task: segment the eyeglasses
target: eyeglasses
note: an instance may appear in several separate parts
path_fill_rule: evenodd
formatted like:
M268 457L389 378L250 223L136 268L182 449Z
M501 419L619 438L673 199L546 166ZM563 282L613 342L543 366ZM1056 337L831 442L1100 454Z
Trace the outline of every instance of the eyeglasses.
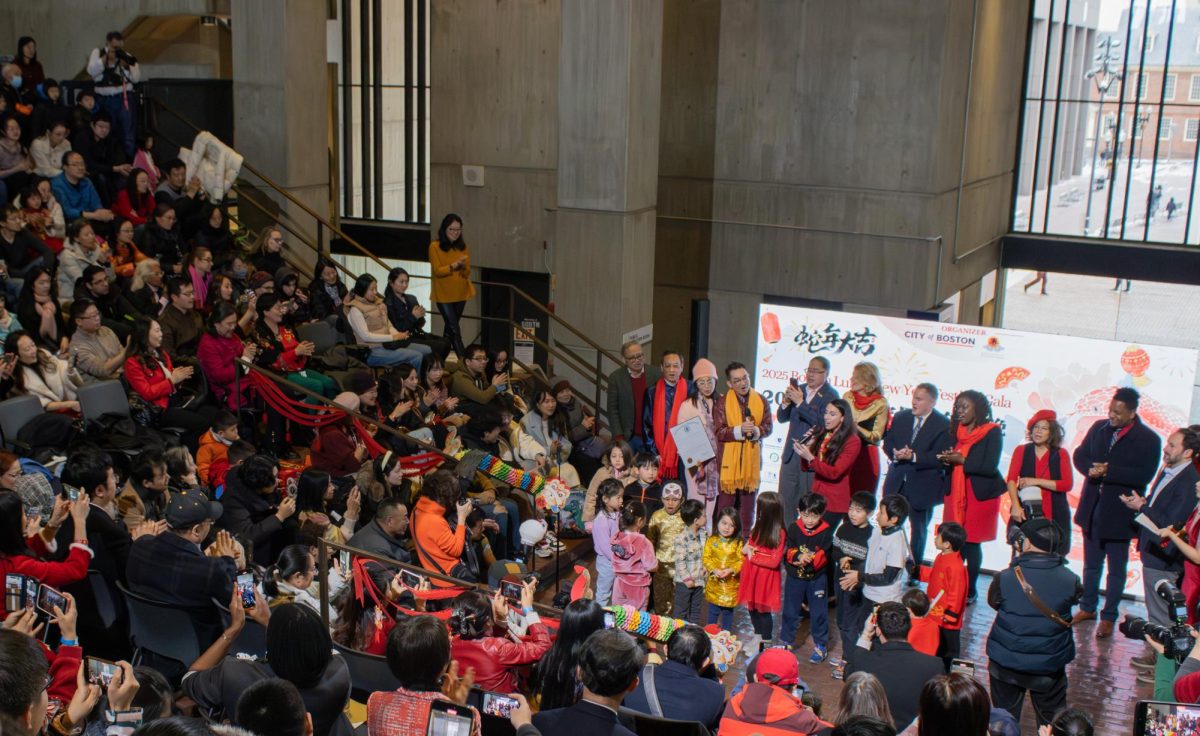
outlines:
M644 360L644 354L639 352L638 354L628 355L625 356L625 360L629 362L634 362Z

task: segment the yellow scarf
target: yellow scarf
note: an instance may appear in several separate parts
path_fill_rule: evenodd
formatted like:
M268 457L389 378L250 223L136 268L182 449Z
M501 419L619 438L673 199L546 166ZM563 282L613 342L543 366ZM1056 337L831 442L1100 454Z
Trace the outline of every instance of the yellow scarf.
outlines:
M721 461L720 474L720 491L727 493L748 490L757 490L759 483L761 452L761 441L730 441L724 445ZM742 410L734 390L729 390L725 397L725 411L726 421L729 426L735 426L742 423ZM762 422L765 405L760 395L752 389L748 397L747 404L753 421L757 426Z

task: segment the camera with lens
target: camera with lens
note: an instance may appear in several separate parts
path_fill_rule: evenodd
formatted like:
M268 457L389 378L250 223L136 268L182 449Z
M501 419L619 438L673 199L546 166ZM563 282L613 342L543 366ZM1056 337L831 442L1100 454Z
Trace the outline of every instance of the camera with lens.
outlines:
M1154 593L1167 604L1168 615L1172 623L1167 627L1150 622L1145 619L1128 615L1118 626L1119 631L1128 639L1141 640L1148 637L1162 646L1164 650L1164 656L1181 661L1189 654L1195 642L1191 634L1192 628L1186 624L1187 616L1186 598L1183 593L1168 580L1161 580L1155 586Z
M137 61L136 57L128 53L122 48L119 47L115 49L115 56L118 61L124 62L130 65L136 65Z

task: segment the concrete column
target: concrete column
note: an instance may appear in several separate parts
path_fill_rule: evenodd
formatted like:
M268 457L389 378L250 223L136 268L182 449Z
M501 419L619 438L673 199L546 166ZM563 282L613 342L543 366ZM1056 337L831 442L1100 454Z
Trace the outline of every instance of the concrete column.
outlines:
M558 98L558 211L555 218L554 267L561 314L602 345L615 349L623 332L650 323L653 312L656 213L663 20L662 0L562 0Z
M314 211L327 217L329 189L326 48L326 4L320 0L232 0L234 105L235 109L235 148L259 170ZM315 220L282 197L276 196L286 222L316 238Z

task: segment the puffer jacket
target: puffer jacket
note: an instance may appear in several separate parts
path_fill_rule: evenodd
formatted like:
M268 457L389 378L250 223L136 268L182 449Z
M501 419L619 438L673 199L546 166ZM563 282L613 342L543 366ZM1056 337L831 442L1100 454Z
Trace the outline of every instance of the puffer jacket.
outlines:
M1083 595L1079 577L1067 567L1065 560L1060 556L1034 552L1017 556L1009 567L995 577L988 592L988 604L998 611L986 647L989 660L1006 668L1027 674L1050 675L1059 672L1076 657L1072 629L1062 626L1046 616L1028 599L1016 577L1015 567L1019 565L1026 580L1044 604L1068 622L1072 617L1072 608Z

